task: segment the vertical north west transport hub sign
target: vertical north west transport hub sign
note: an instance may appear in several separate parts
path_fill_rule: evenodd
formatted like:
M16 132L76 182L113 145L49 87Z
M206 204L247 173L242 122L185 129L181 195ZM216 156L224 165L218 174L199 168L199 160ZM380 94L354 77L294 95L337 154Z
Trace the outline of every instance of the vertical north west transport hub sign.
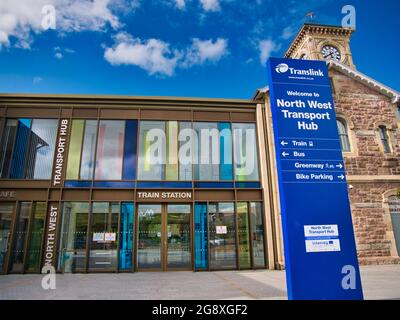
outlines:
M289 299L362 299L363 297L345 174L328 71L325 62L318 61L271 58L268 63L270 96L276 151L284 243L287 286Z

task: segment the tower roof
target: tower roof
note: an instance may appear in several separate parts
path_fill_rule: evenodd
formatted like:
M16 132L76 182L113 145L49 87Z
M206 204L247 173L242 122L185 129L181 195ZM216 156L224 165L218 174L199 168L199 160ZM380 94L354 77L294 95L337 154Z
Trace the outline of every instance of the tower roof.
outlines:
M285 53L284 57L289 57L297 48L301 43L305 35L310 33L314 34L327 35L341 35L350 36L355 30L351 28L346 28L339 26L310 23L305 23L295 37L287 51Z

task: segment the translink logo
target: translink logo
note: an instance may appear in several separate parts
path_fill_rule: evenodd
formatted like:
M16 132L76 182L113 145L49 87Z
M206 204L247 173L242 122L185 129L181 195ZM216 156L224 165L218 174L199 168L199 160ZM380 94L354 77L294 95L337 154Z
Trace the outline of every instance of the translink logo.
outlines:
M293 75L297 75L316 76L322 77L325 75L324 74L319 68L318 70L312 69L305 70L295 69L290 67L286 64L284 63L280 63L282 64L278 64L275 68L275 71L280 74L285 73L288 71Z

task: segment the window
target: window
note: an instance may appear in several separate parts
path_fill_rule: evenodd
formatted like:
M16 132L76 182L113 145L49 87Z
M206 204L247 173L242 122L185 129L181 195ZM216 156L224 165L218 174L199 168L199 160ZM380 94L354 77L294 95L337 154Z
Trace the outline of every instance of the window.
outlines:
M165 162L165 145L166 147L165 138L165 122L161 121L140 121L139 138L139 145L138 168L138 180L149 180L151 181L164 180Z
M255 124L249 124L233 123L232 126L233 131L234 153L234 160L235 180L243 181L259 180L258 165L257 148L256 133Z
M378 129L379 133L379 137L380 137L384 152L385 153L390 153L391 151L388 134L387 132L387 128L386 127L382 125L381 127L380 125Z
M41 251L43 234L45 226L46 212L46 202L33 202L33 211L31 221L31 236L28 247L28 253L27 272L39 272L40 268L41 260Z
M87 180L92 180L95 161L94 159L96 144L97 120L73 120L69 148L67 169L66 178L74 180L78 179Z
M94 270L101 270L116 271L117 269L118 233L118 223L120 207L119 203L99 202L92 203L91 220L91 230L89 236L90 245L89 264L89 271Z
M191 122L163 121L140 121L139 138L138 173L138 180L157 181L165 180L170 181L192 181L192 173L193 137L191 133Z
M192 165L193 163L192 154L189 149L181 146L190 145L190 142L192 130L192 124L189 122L179 122L179 134L178 138L179 142L179 181L187 181L192 180L192 170L193 172Z
M133 243L134 233L133 234L134 226L134 203L121 203L120 226L120 232L119 255L119 270L131 270L132 268L133 247Z
M99 129L97 120L73 120L69 148L67 170L66 176L67 180L92 180L95 167L96 169L96 180L134 180L136 176L137 129L138 121L136 120L119 121L109 120L100 121ZM97 145L97 156L95 162L96 143ZM108 168L113 168L113 170L108 170Z
M7 267L6 264L6 260L7 252L11 236L12 223L12 219L14 215L14 211L15 203L6 203L2 202L0 205L0 273L5 272Z
M348 131L346 123L343 119L337 119L337 124L339 137L341 145L341 148L343 152L349 152L351 151L350 142L348 134Z
M217 269L236 268L236 241L235 216L234 203L210 203L209 206L208 218L209 228L209 242L210 250L209 254L210 260L209 259L210 268Z
M396 113L398 121L400 121L400 105L398 106L397 107L397 112Z
M196 203L194 211L195 236L194 234L195 242L195 269L208 269L208 234L207 229L208 231L207 220L207 203Z
M96 180L121 180L122 176L124 139L125 129L125 121L105 120L99 122L96 158L95 177Z
M264 228L263 217L262 202L250 202L249 205L250 210L251 230L251 237L253 253L253 261L254 267L265 267L264 248Z
M390 196L388 199L389 208L391 217L393 231L395 239L398 255L400 255L400 199L396 196Z
M57 134L58 121L54 119L8 119L1 142L0 151L0 172L2 178L19 179L50 179L53 162L56 138Z
M248 210L248 202L237 202L237 216L238 232L238 236L239 246L238 244L239 252L239 264L240 268L251 268L250 241L250 232Z
M194 145L195 148L194 153L197 159L194 159L195 163L195 180L204 180L209 181L216 180L220 180L220 145L218 127L218 123L195 122L194 124L194 128L199 143Z
M41 253L43 234L45 225L46 207L46 202L19 202L16 218L16 225L15 234L12 245L10 271L13 272L39 272L41 261ZM0 235L2 233L0 229Z
M62 215L62 221L61 238L59 254L59 269L67 273L78 271L84 271L86 268L86 246L89 209L89 203L85 202L65 202L63 206Z

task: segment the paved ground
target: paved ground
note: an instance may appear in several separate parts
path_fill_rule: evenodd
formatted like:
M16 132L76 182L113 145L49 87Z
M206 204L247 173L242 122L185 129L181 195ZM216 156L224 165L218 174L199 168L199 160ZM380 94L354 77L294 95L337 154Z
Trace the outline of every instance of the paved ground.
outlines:
M57 275L55 290L43 290L41 286L42 275L12 275L0 276L0 299L136 299L170 299L174 300L195 299L208 299L212 300L221 299L286 299L285 276L284 271L262 271L253 271L189 272L148 273L119 274L91 274ZM400 265L391 265L389 266L370 266L361 268L364 293L366 299L400 299Z

